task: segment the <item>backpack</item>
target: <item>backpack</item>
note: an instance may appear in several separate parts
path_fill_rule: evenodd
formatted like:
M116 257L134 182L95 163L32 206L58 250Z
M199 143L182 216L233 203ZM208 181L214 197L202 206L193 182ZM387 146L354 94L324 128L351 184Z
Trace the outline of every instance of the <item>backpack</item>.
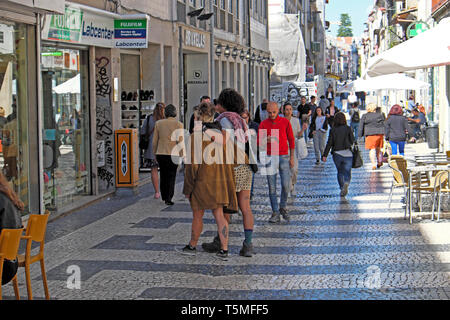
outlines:
M355 111L352 116L351 121L355 123L361 122L360 121L360 116L359 111Z

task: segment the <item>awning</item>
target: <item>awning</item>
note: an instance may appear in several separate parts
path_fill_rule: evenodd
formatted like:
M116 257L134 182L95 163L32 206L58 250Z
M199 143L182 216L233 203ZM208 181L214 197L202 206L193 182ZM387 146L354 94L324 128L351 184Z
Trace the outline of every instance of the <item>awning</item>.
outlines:
M450 18L445 18L440 24L433 28L378 55L370 59L368 63L368 69L367 74L372 77L388 74L445 65L450 64Z
M355 92L366 91L389 90L418 90L428 88L429 84L425 82L414 79L403 74L391 74L387 75L364 79L360 78L342 87L339 91L342 92Z
M57 86L53 89L54 92L58 94L79 94L80 92L80 74L78 74L78 75L72 78Z

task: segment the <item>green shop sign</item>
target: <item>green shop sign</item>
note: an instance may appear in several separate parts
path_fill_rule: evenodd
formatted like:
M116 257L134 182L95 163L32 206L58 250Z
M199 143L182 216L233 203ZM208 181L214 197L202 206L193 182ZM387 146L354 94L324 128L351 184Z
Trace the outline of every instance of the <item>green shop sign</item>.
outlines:
M429 25L425 22L421 21L416 21L408 26L407 32L407 36L408 38L412 38L430 29Z
M147 48L148 44L148 31L147 33L148 20L144 15L142 19L131 18L127 20L125 15L120 19L114 19L107 15L103 15L92 12L73 5L66 5L65 15L47 15L43 21L42 39L47 40L60 41L95 46L113 48Z

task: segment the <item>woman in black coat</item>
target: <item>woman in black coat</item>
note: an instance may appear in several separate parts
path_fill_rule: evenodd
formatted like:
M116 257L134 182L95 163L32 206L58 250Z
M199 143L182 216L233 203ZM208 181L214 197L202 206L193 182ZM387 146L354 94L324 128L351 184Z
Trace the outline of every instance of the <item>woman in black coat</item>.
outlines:
M334 125L330 132L329 139L323 155L323 161L326 162L331 149L332 156L338 173L337 176L338 181L341 191L341 197L345 197L348 193L349 185L351 181L351 173L353 162L353 155L351 148L355 141L352 130L347 124L345 115L341 112L338 112L335 117Z

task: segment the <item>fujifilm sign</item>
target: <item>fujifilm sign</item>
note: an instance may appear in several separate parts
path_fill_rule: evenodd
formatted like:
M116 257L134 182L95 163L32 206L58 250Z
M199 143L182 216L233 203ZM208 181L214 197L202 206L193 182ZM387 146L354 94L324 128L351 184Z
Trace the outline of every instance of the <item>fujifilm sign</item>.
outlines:
M204 34L202 34L188 30L185 30L185 46L190 47L205 48L206 44L206 38Z

